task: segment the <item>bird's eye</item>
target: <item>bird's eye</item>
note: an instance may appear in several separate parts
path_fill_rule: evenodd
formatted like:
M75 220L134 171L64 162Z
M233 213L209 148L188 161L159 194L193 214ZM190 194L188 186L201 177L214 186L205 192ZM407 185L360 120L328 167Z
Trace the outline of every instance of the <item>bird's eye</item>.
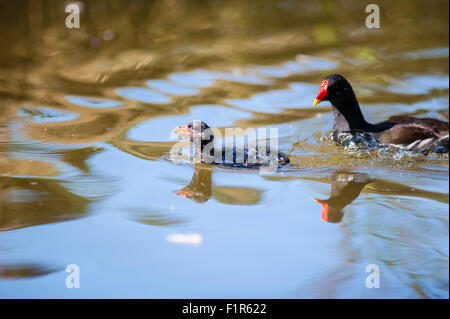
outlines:
M337 85L335 88L334 94L337 96L339 96L343 94L343 93L342 89L341 91Z

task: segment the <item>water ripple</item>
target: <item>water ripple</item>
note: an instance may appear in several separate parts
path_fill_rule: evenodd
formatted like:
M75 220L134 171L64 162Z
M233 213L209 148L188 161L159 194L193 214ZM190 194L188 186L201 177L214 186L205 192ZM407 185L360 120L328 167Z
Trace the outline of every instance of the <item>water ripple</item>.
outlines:
M119 101L117 101L104 99L92 97L74 96L66 96L65 99L70 102L78 105L83 106L97 108L112 108L121 106L123 104Z
M128 87L126 88L120 88L115 91L118 95L129 99L147 103L158 104L165 104L170 103L171 99L165 95L151 90L143 87Z

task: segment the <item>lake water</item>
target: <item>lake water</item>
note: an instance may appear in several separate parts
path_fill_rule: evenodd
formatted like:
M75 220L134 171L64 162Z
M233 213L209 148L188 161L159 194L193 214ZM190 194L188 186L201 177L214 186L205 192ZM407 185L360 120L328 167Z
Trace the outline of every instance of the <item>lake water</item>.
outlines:
M342 148L328 140L333 118L329 102L311 106L324 76L340 72L352 83L367 121L377 122L398 114L428 116L449 121L449 88L448 1L379 1L381 29L366 29L365 4L351 1L208 1L95 1L83 3L79 30L65 28L65 1L0 1L0 152L0 298L449 298L449 155L422 156L382 150L365 152ZM185 162L173 163L167 156L175 142L172 128L199 119L214 127L278 128L279 148L289 156L291 163L274 174L261 174L256 170L235 170ZM65 268L72 263L79 267L80 288L67 289ZM379 267L380 288L366 288L368 264Z

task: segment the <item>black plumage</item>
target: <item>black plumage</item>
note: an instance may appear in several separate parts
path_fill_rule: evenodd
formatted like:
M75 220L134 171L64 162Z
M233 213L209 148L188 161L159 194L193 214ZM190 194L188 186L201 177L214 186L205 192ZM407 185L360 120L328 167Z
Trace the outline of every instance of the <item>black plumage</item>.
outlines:
M213 144L215 138L210 126L199 120L196 128L194 122L175 128L176 133L185 137L194 143L194 157L197 156L202 163L214 164L225 167L246 168L259 168L263 166L270 166L276 160L276 167L280 167L289 163L289 158L283 153L276 150L271 150L270 145L266 145L264 150L258 148L258 144L255 148L244 147L242 150L236 147L231 148L221 147L221 157L215 155Z
M313 104L315 105L324 100L329 100L333 107L334 117L333 132L333 136L336 141L340 141L338 137L341 133L350 133L354 134L363 133L367 133L379 143L387 145L393 145L402 149L419 153L426 154L437 151L440 152L448 152L449 146L449 123L439 120L431 118L418 118L410 116L392 116L386 121L376 124L372 124L366 121L362 113L358 102L351 85L342 75L334 74L326 77L322 82L320 92Z

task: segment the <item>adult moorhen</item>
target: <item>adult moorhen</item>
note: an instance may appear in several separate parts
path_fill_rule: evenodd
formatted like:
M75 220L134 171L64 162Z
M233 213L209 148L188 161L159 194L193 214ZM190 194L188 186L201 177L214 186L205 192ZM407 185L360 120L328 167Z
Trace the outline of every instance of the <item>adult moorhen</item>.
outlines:
M386 121L376 124L370 124L365 120L351 85L342 75L337 74L333 74L324 78L321 84L320 91L313 104L316 105L322 101L327 100L331 102L334 114L333 135L333 139L338 142L342 142L339 136L343 133L350 133L353 135L360 133L365 133L378 142L385 145L392 145L402 149L419 153L426 154L433 152L448 152L449 146L449 123L439 120L431 118L418 118L410 116L392 116Z

